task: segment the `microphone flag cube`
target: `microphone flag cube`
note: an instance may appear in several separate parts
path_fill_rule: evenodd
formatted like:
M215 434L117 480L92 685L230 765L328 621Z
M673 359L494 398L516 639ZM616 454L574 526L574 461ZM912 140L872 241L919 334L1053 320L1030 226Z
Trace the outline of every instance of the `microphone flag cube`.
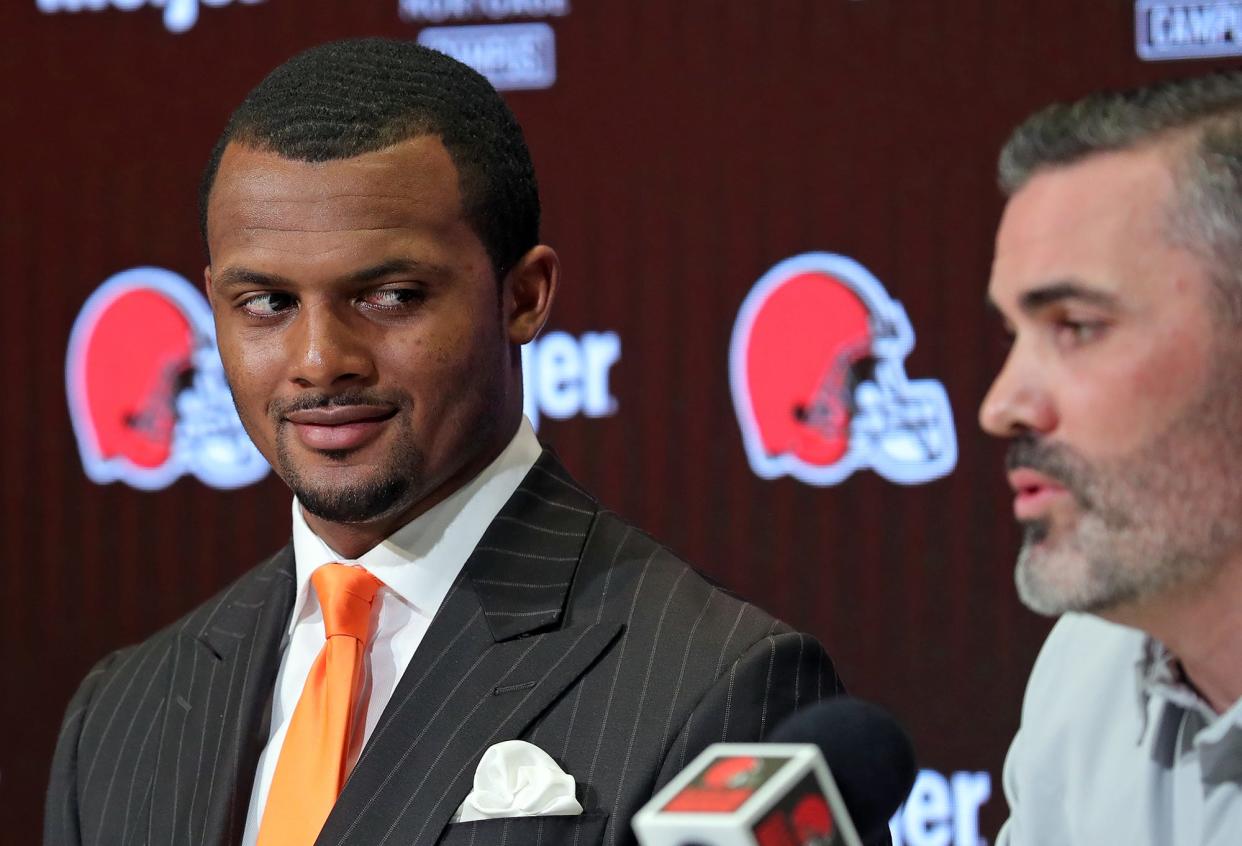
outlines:
M634 816L633 827L642 846L862 846L834 781L817 746L811 744L717 743L704 750L686 769L660 791Z

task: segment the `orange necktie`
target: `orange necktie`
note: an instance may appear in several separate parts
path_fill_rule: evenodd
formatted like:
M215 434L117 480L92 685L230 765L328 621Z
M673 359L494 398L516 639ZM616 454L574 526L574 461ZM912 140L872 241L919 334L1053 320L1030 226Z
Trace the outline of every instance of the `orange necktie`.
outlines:
M330 563L317 569L310 578L323 612L326 641L310 671L303 692L295 707L277 764L259 830L258 846L311 846L321 830L348 775L348 759L356 705L364 677L364 656L370 633L371 606L381 582L362 568Z

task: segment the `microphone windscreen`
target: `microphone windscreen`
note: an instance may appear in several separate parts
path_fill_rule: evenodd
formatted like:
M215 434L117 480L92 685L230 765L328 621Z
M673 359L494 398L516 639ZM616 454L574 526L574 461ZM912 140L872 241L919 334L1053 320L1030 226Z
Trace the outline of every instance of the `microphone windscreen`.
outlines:
M765 743L814 743L820 750L860 836L867 840L887 830L887 823L909 794L917 774L913 745L908 735L892 716L880 707L851 697L839 696L795 712L764 738Z

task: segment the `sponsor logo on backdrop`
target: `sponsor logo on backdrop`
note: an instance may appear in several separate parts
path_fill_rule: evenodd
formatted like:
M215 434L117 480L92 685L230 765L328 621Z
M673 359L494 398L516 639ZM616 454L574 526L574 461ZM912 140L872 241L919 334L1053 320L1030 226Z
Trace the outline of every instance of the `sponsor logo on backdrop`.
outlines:
M914 346L916 336L904 309L864 267L850 258L830 253L807 253L783 260L762 276L745 299L735 322L730 347L730 383L745 450L754 473L768 480L787 474L809 485L836 485L857 470L870 469L896 484L918 484L946 476L956 465L957 446L951 408L944 387L934 379L908 380L903 362Z
M163 23L170 32L180 33L191 29L198 20L200 7L217 8L229 5L234 2L245 5L255 5L266 0L36 0L37 9L46 14L102 11L110 8L124 12L135 12L146 6L163 9Z
M417 39L420 44L442 52L470 66L483 75L499 90L533 90L550 88L556 81L556 55L554 30L545 23L493 23L484 25L450 26L434 26L421 30ZM438 24L471 20L504 21L515 18L556 18L570 14L569 0L399 0L399 17L408 22Z
M1156 0L1136 0L1136 49L1139 57L1148 61L1235 56L1242 55L1242 2L1217 2L1173 3Z
M947 778L936 770L924 769L919 774L908 798L890 821L890 832L894 846L982 846L985 842L979 836L979 811L992 795L992 780L988 772L956 772Z
M552 331L522 347L522 363L524 394L524 412L537 429L543 417L561 420L581 415L590 418L600 418L616 414L619 403L610 390L610 374L621 355L621 341L616 332L589 332L577 338L563 331Z
M569 0L399 0L399 14L402 19L414 22L439 23L472 19L502 20L519 17L533 18L562 17L570 13Z
M235 410L217 350L211 314L205 298L196 287L176 273L156 267L138 267L111 276L86 301L74 323L70 336L66 366L68 404L85 473L94 482L102 484L120 481L143 490L161 489L187 473L216 488L238 488L262 479L270 468L244 431Z
M556 81L555 35L547 23L512 23L491 25L432 27L421 30L417 38L418 43L444 53L473 68L485 77L498 90L529 90L550 88Z
M111 276L87 299L73 325L66 362L66 389L71 418L86 476L99 485L119 481L144 490L161 489L188 473L211 487L227 489L248 485L264 478L270 468L244 432L229 392L217 347L210 308L203 294L181 275L156 267L138 267ZM541 418L604 417L616 413L618 405L609 384L611 370L621 357L621 340L615 332L588 332L579 337L554 330L522 348L525 412L537 428Z

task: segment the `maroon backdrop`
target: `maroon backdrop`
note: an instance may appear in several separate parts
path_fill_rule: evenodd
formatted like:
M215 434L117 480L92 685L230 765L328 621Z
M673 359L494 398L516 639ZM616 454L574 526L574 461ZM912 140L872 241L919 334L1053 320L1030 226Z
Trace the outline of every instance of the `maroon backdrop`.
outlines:
M1211 64L1144 64L1134 56L1134 3L1070 0L915 3L898 0L570 0L568 14L544 19L555 35L558 80L551 89L507 93L533 149L545 207L544 239L561 252L566 277L552 327L569 332L616 331L623 348L608 385L619 406L614 416L542 421L540 435L592 491L711 575L825 642L852 691L891 708L912 729L923 767L991 773L995 793L983 808L981 833L991 840L1005 813L998 776L1030 666L1048 625L1016 603L1011 576L1016 539L1001 471L1002 449L978 433L974 412L1003 353L1003 339L982 303L1001 200L994 184L995 153L1013 123L1049 100L1208 68ZM0 839L10 844L37 842L49 759L64 705L95 659L170 622L287 540L289 494L275 477L233 492L216 491L189 476L156 493L86 478L67 412L63 372L69 330L85 298L109 275L140 264L166 267L196 282L202 273L194 195L202 166L233 105L272 67L299 49L330 39L369 34L415 37L424 24L400 18L397 0L287 0L202 6L197 24L182 34L167 31L159 8L41 13L34 0L11 0L0 7L3 154L0 158L0 354L11 397L1 415L0 724ZM783 258L813 249L843 253L865 264L904 305L919 337L906 371L944 383L955 413L961 455L955 473L931 484L903 488L864 471L831 488L755 477L747 463L729 393L728 344L737 308L760 274Z

